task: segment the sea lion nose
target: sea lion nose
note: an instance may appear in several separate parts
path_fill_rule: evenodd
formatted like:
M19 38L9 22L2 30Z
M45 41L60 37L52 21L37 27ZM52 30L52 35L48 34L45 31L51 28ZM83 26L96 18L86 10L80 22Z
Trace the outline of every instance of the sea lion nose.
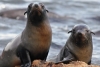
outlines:
M77 36L80 37L84 34L81 32L77 32Z
M38 4L33 5L37 8L38 8Z
M80 32L78 32L78 35L81 36L83 34Z

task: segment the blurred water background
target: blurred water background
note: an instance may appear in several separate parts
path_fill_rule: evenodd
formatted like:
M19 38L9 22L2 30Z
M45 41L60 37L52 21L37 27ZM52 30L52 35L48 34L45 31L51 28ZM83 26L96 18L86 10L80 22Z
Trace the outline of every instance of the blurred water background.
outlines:
M88 25L90 27L91 31L95 32L96 34L97 35L93 35L93 51L92 62L93 64L97 64L100 65L100 1L98 0L0 0L0 11L12 9L26 8L29 3L36 1L43 2L48 10L51 12L53 12L61 16L62 18L61 20L57 19L50 19L50 23L52 27L53 32L53 36L52 41L53 43L57 44L56 46L54 46L50 48L49 57L48 55L48 60L52 59L58 54L60 49L65 45L66 41L68 38L70 34L66 33L70 30L71 30L74 25L83 23ZM0 17L0 55L2 51L8 42L12 40L17 35L22 32L22 31L25 27L26 21L24 20L19 20L7 18L4 18ZM57 48L55 47L58 45L59 46L61 47Z

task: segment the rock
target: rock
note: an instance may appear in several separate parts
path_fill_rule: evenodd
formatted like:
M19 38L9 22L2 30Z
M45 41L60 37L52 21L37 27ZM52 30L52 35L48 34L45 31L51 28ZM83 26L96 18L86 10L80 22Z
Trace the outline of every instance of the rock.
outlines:
M0 16L3 17L8 18L21 20L25 20L24 11L25 13L26 9L13 9L11 10L7 10L0 12Z
M93 17L89 18L95 20L97 21L100 21L100 16L95 16Z
M62 63L56 64L52 62L47 62L40 60L37 60L33 61L33 62L31 67L100 67L100 66L96 65L89 65L84 62L80 61L73 61L69 64L64 64ZM14 66L17 67L21 67L19 66Z
M1 17L14 19L21 20L26 20L26 18L24 14L24 13L26 10L26 8L21 8L23 9L17 9L5 10L1 11L0 14ZM58 13L50 12L50 10L47 14L49 19L54 22L63 22L67 19L71 19L71 17L63 16L56 14Z

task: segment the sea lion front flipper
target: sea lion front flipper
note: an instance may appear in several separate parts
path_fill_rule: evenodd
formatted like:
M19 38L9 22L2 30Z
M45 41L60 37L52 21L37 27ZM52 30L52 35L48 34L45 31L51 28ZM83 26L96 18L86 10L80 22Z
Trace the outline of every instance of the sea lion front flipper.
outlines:
M90 65L91 64L91 60L87 63Z
M29 52L28 51L24 51L26 52L22 54L20 60L21 58L21 63L22 63L21 67L30 67L31 65L31 60L29 54Z
M31 61L29 53L27 50L21 47L20 48L19 50L18 48L17 55L20 59L21 61L21 67L30 67L31 65Z
M61 60L57 62L56 63L56 64L61 63L65 63L66 64L70 63L70 62L75 60L75 58L70 51L66 48L65 47L63 51L62 49L63 53L61 52L62 53Z
M62 63L67 64L71 62L72 61L74 60L72 59L65 59L67 60L63 60L55 63L56 64Z

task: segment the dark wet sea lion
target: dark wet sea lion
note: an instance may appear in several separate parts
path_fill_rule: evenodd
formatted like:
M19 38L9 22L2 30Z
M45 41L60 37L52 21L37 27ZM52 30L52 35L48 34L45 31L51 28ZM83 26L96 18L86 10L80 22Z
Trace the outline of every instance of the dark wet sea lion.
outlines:
M61 62L65 63L69 63L71 61L75 61L73 60L78 61L76 60L87 62L85 63L91 64L92 50L93 50L92 39L91 33L94 33L90 31L87 25L83 24L77 24L79 25L75 25L73 29L70 31L68 32L71 33L71 34L65 45L60 52L57 57L56 62L57 63Z
M46 60L49 50L51 44L52 36L52 31L48 20L47 13L46 14L47 10L46 11L45 6L41 3L36 2L29 4L29 5L26 12L24 13L27 13L27 23L25 28L24 31L13 40L9 43L7 45L4 49L2 54L1 56L0 63L0 67L15 67L16 65L20 65L21 63L21 67L30 67L31 63L31 61L35 60L36 59Z

